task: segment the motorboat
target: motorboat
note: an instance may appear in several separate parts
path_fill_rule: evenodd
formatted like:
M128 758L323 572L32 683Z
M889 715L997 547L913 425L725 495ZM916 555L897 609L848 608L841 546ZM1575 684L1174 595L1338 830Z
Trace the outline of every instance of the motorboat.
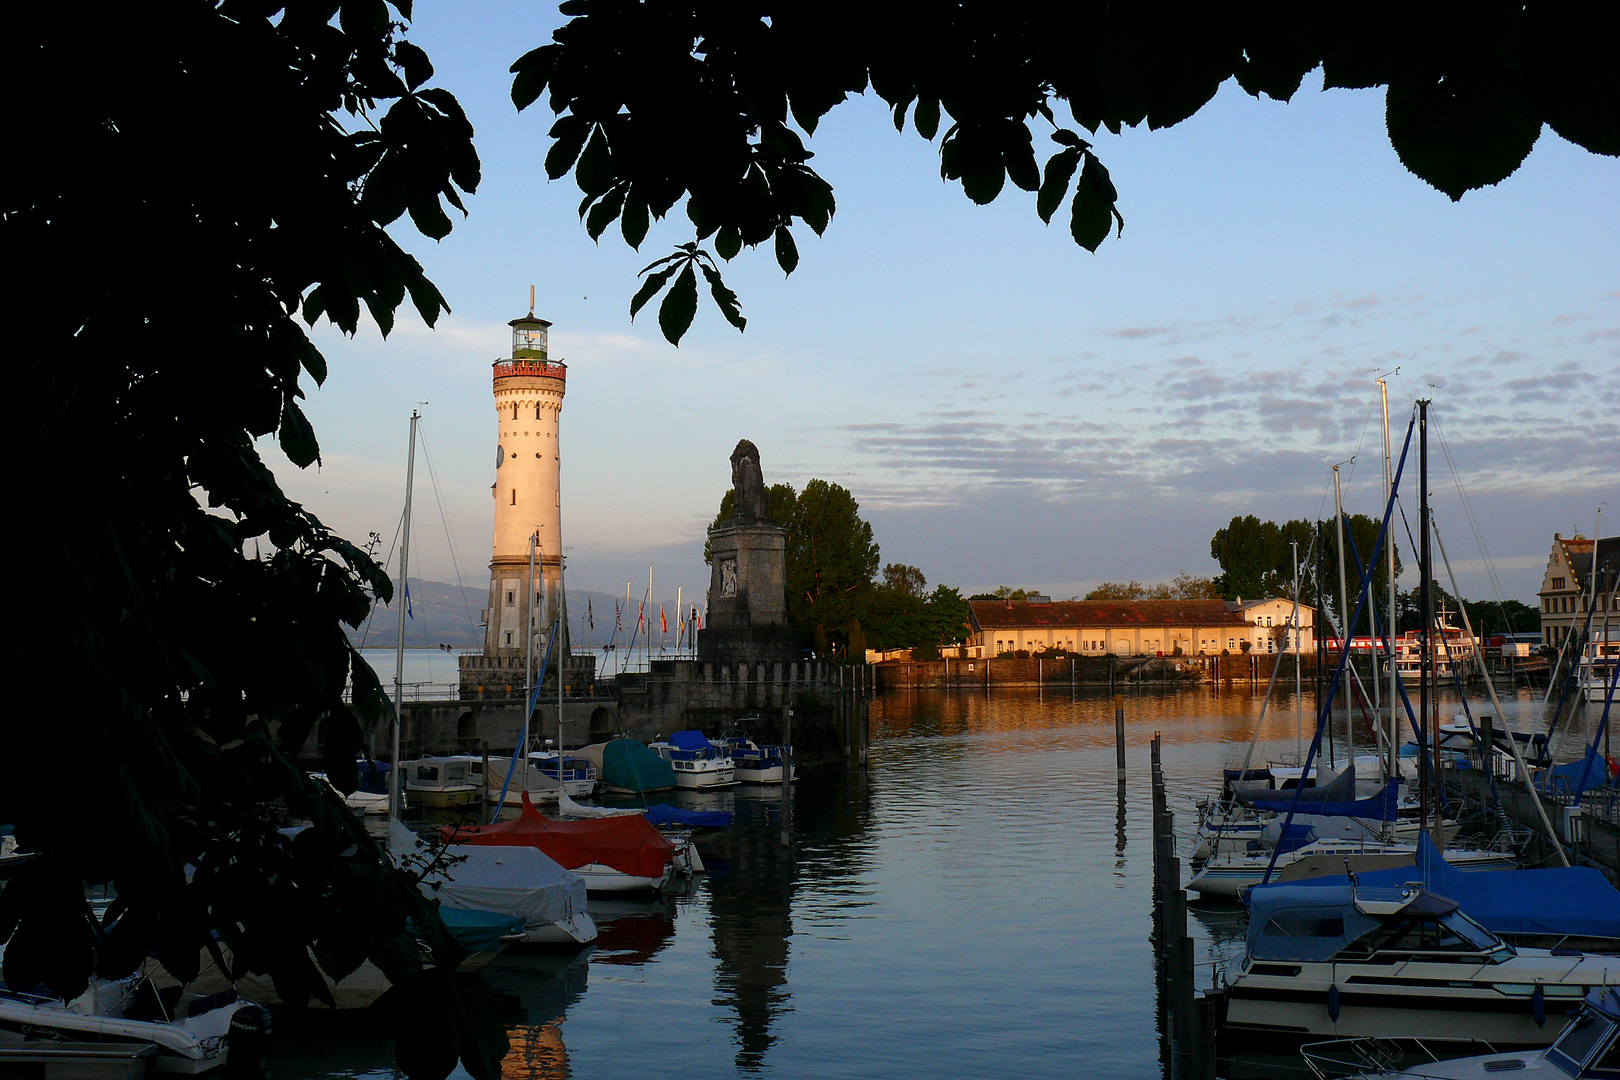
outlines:
M686 730L673 733L667 741L655 741L648 747L670 764L675 774L675 786L679 789L705 789L730 786L738 782L733 761L728 751L717 748L700 731Z
M1616 665L1620 663L1620 631L1603 631L1603 639L1594 639L1587 644L1577 667L1577 678L1582 694L1588 702L1603 704L1608 698L1610 685L1615 676ZM1620 689L1614 695L1620 700Z
M461 913L492 913L522 920L518 935L500 937L503 944L579 947L592 943L598 931L587 910L587 889L583 878L558 864L536 847L523 845L484 846L474 845L449 845L443 851L449 858L438 862L425 873L419 884L425 895L440 901L440 913L454 932ZM422 842L396 820L390 827L390 848L397 853L415 851Z
M464 755L457 756L429 757L403 762L401 767L404 773L406 792L421 806L437 809L461 807L476 803L479 798L479 784L472 768L473 759Z
M596 764L588 758L551 750L530 752L528 759L547 776L559 782L564 793L573 798L587 797L595 793L599 782L599 770Z
M486 802L491 805L519 806L526 795L533 802L555 806L563 786L554 775L548 775L539 764L527 758L516 761L509 755L491 755L487 761L486 790ZM486 765L481 758L476 760L475 768L481 775Z
M1590 990L1576 1015L1563 1028L1551 1046L1543 1050L1514 1054L1496 1050L1485 1054L1434 1061L1399 1071L1382 1071L1377 1068L1377 1048L1358 1040L1345 1045L1330 1044L1308 1049L1305 1055L1322 1076L1329 1069L1338 1074L1340 1064L1371 1066L1358 1074L1365 1080L1491 1080L1504 1072L1536 1080L1593 1080L1620 1075L1620 990L1606 986Z
M206 995L159 991L147 975L138 972L119 979L92 977L84 993L68 1002L51 996L43 987L25 991L0 984L0 1044L45 1043L68 1050L54 1075L93 1075L96 1061L106 1068L105 1054L96 1051L119 1043L150 1059L150 1071L193 1076L224 1067L231 1056L257 1060L267 1048L271 1017L263 1006L240 997L233 988ZM82 1047L76 1056L68 1047Z
M574 755L591 761L598 765L601 790L611 794L645 794L671 790L677 785L672 765L638 740L623 736L604 743L587 745L569 752Z
M733 762L735 778L738 782L748 784L775 784L785 782L787 767L785 763L788 748L778 745L760 746L740 728L734 727L726 732L720 740L710 740L711 745L729 756Z
M518 817L490 825L442 826L441 834L448 843L481 846L527 846L537 848L558 864L580 876L590 892L656 891L668 881L676 868L676 844L639 815L562 822L542 816L525 793Z
M1413 884L1400 887L1363 887L1347 882L1333 885L1286 884L1255 889L1249 893L1250 915L1244 956L1224 972L1228 1036L1237 1039L1377 1037L1391 1039L1488 1039L1493 1046L1546 1047L1562 1032L1565 1014L1591 990L1620 980L1620 958L1512 947L1460 910L1456 902Z
M1415 865L1418 847L1416 843L1347 839L1317 839L1308 829L1303 837L1289 839L1298 845L1276 854L1273 866L1273 851L1254 840L1252 849L1219 852L1206 860L1188 882L1186 888L1206 897L1240 898L1246 890L1263 882L1269 867L1274 881L1293 881L1301 878L1344 873L1347 866L1354 873ZM1444 859L1459 870L1482 871L1512 869L1519 864L1510 852L1477 848L1447 848Z
M358 788L352 793L345 795L338 791L325 773L310 773L311 778L332 788L347 807L356 813L363 815L386 816L389 812L389 796L385 793L377 793L365 791Z

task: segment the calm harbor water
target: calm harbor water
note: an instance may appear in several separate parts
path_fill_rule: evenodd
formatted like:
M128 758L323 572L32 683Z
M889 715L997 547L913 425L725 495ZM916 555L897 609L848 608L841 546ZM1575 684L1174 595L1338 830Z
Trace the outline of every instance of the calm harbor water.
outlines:
M1098 1075L1162 1077L1150 944L1149 739L1162 732L1164 766L1179 833L1191 834L1194 800L1209 793L1222 765L1239 764L1260 712L1260 695L1206 688L1144 691L1127 697L1128 783L1123 802L1116 787L1112 699L1097 691L889 694L872 702L870 767L808 769L795 790L790 846L781 846L779 799L746 788L676 799L684 804L735 808L736 824L700 846L711 870L686 897L592 905L603 934L595 948L573 959L530 954L496 959L485 975L507 998L512 1049L503 1071L510 1078L621 1078L733 1074L766 1078ZM293 1037L277 1044L276 1077L387 1077L393 1075L387 1043ZM1201 985L1209 984L1211 962L1241 952L1242 912L1218 908L1194 912ZM1293 753L1297 721L1292 699L1282 693L1268 709L1256 761ZM1535 712L1540 700L1524 694L1503 702L1509 714Z

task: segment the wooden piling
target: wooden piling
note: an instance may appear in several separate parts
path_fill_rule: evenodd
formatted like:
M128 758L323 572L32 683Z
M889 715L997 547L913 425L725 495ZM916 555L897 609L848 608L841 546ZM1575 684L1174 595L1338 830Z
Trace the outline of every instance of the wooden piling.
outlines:
M1116 753L1117 780L1120 785L1124 785L1126 778L1125 736L1124 713L1124 702L1123 695L1114 695L1115 713Z

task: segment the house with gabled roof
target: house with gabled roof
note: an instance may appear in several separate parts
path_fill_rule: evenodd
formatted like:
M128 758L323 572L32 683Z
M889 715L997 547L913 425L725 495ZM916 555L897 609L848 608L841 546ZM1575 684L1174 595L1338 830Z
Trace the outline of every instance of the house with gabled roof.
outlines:
M1620 535L1595 541L1578 535L1566 539L1556 532L1540 591L1542 640L1544 645L1559 646L1572 632L1585 626L1587 610L1595 604L1594 622L1600 622L1608 614L1611 627L1620 624L1620 612L1612 609L1616 581L1620 579ZM1597 596L1594 601L1594 567L1596 571Z

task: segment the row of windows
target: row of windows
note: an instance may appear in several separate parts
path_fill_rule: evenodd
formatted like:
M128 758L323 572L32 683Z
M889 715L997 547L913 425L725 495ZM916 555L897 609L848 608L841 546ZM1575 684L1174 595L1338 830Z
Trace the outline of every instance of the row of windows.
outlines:
M1542 613L1573 613L1576 609L1576 597L1570 596L1562 597L1543 597L1542 602ZM1599 595L1596 599L1596 610L1602 611L1607 609L1610 597ZM1586 607L1584 594L1580 598L1580 610L1584 611Z
M509 505L513 506L517 505L517 489L513 487L510 491L510 500ZM554 491L556 505L560 506L560 491Z
M534 419L542 419L542 409L549 409L555 412L560 412L560 404L545 404L537 402L533 403ZM511 419L515 420L519 419L520 402L510 403ZM530 403L524 401L521 406L526 410ZM507 406L500 406L504 410Z

